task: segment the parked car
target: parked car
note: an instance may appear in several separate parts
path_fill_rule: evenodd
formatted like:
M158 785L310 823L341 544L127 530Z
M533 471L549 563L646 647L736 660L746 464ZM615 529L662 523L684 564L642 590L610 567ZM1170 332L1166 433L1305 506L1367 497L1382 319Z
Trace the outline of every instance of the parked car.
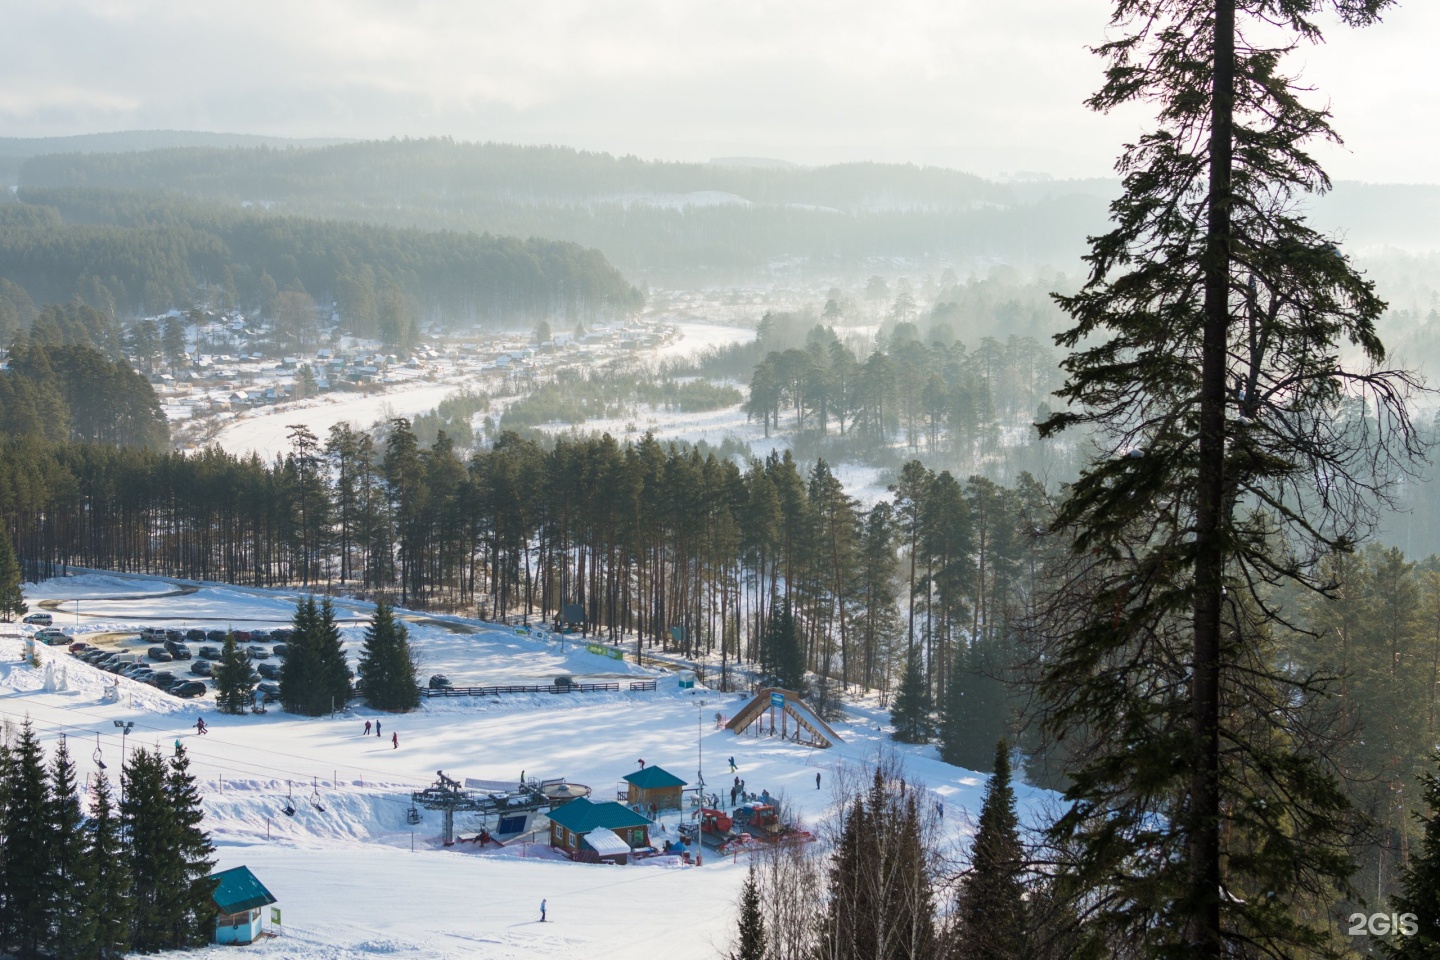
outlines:
M574 681L572 677L567 675L562 675L554 678L553 684L558 687L568 687L574 685Z
M270 658L270 652L263 647L251 646L246 649L246 655L252 660L264 660Z
M174 658L172 654L162 646L157 646L148 648L147 655L149 658L158 662L171 662Z
M269 630L254 630L250 632L252 642L267 642L272 639Z
M175 628L168 628L165 630L166 642L179 642L185 640L185 631Z
M83 641L78 641L70 644L69 649L70 653L78 655L87 650L91 649L91 645Z
M147 681L151 685L163 690L169 690L183 681L178 677L168 672L159 671L154 673Z
M257 693L261 695L262 703L268 703L280 700L280 687L278 682L274 681L263 681L255 688Z
M221 658L222 654L222 649L217 647L207 645L199 647L198 654L199 657L209 660L217 660Z
M251 642L252 638L251 632L244 630L233 631L237 643L247 643Z
M206 693L207 689L204 683L197 681L185 681L172 687L169 692L175 696L187 699L202 696Z
M193 662L190 668L190 673L199 676L212 676L212 664L207 660L200 659Z
M153 675L155 672L148 667L140 664L136 664L128 667L120 671L120 675L133 680L142 681L147 677Z
M166 629L162 627L147 626L141 630L140 635L142 641L152 642L157 641L164 641L166 634Z
M23 622L27 624L45 626L50 626L53 622L53 618L52 614L44 612L37 612L24 617Z
M429 677L428 685L430 689L448 689L452 687L451 681L443 675L437 674Z
M39 640L47 645L54 646L70 643L70 637L58 628L48 627L37 631L34 635L35 639Z
M106 659L114 655L113 652L104 650L97 648L93 648L84 652L80 656L81 660L91 665L95 665L102 660Z
M191 628L185 631L185 639L188 641L203 641L207 639L207 635L205 631L197 628Z
M167 639L164 646L176 660L188 660L192 658L192 653L187 645L177 640Z
M270 680L279 680L281 669L280 665L263 662L256 667L257 671L261 677Z
M205 635L205 639L217 643L224 643L227 635L225 630L208 630Z
M292 637L293 631L287 628L280 628L271 631L270 637L271 641L286 642Z
M288 652L288 645L284 643L276 643L272 649L273 654L278 657L285 657Z

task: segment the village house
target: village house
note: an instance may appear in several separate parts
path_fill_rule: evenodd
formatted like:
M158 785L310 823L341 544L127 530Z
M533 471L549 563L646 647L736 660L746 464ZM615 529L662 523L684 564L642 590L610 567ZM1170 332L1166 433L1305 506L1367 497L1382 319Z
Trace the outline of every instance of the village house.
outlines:
M549 813L551 846L565 852L573 861L625 863L635 849L650 848L649 831L653 821L617 802L594 802L582 796Z

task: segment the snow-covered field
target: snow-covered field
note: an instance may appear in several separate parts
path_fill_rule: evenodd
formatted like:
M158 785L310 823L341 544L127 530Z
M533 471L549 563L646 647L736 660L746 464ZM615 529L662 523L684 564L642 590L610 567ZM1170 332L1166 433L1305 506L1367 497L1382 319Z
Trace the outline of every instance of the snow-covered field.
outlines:
M260 955L304 960L382 954L402 958L594 956L712 958L727 946L745 860L712 859L695 868L664 858L621 867L571 864L537 841L479 853L466 843L446 850L439 841L439 813L427 813L417 827L406 822L410 793L433 782L436 773L490 780L561 777L591 787L597 800L614 798L617 782L643 758L693 782L700 761L713 790L732 782L725 758L733 755L750 790L782 794L811 828L832 811L830 785L842 767L865 764L888 742L875 706L856 706L837 729L846 742L826 751L732 734L714 724L745 702L738 695L680 689L675 675L589 653L581 645L460 618L405 614L425 672L445 672L457 686L547 682L556 675L619 679L622 693L436 699L409 715L389 715L361 707L314 719L289 716L274 707L263 716L226 717L215 712L213 700L184 701L122 678L120 703L103 703L102 690L113 678L67 656L63 647L40 647L41 669L19 662L21 626L0 637L0 722L14 726L29 717L49 746L65 734L84 775L102 760L113 774L119 768L122 745L170 748L183 741L205 792L206 813L221 868L247 864L278 897L284 920L279 936L250 948ZM285 619L293 598L282 592L94 573L27 586L32 609L43 603L67 632L115 645L115 635L147 624L270 627ZM951 841L963 842L983 789L983 777L942 763L930 747L902 749L909 778L924 783L943 808ZM339 602L352 661L358 652L366 603ZM657 678L656 692L629 692L626 677ZM1022 805L1032 813L1047 795L1021 787ZM46 693L46 671L52 662L63 689ZM383 722L383 737L362 735L366 719ZM456 831L473 835L479 824L460 814ZM123 741L113 721L133 721L135 727ZM538 924L540 898L548 899L549 923ZM656 840L675 836L673 812ZM197 736L193 724L203 715L210 733ZM286 797L294 797L295 816L285 816Z

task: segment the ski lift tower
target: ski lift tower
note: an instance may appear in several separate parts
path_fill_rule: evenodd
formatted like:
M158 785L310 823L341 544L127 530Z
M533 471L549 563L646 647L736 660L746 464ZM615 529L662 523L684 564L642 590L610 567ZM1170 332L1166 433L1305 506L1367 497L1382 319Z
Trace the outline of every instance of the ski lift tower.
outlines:
M437 781L429 787L412 795L412 802L429 810L440 810L443 814L443 841L446 846L454 845L454 815L456 811L481 811L492 805L488 798L475 796L463 789L459 782L446 776L442 771L437 771Z

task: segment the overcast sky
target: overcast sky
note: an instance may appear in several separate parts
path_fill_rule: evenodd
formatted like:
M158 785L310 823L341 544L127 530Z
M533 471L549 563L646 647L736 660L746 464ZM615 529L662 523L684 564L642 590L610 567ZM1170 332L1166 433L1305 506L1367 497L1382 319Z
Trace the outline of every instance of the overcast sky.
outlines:
M1105 0L477 0L248 0L223 4L198 0L0 0L0 136L42 136L130 129L185 129L309 137L453 136L459 139L562 144L658 159L698 160L735 155L775 157L805 164L873 160L943 165L993 176L1022 169L1063 177L1108 175L1119 144L1142 128L1143 114L1099 117L1081 105L1100 80L1100 60L1084 49L1105 37L1109 5ZM1355 32L1332 24L1328 45L1304 50L1292 60L1330 105L1347 148L1320 154L1336 179L1440 182L1440 77L1433 48L1440 35L1440 3L1407 0L1378 26Z

